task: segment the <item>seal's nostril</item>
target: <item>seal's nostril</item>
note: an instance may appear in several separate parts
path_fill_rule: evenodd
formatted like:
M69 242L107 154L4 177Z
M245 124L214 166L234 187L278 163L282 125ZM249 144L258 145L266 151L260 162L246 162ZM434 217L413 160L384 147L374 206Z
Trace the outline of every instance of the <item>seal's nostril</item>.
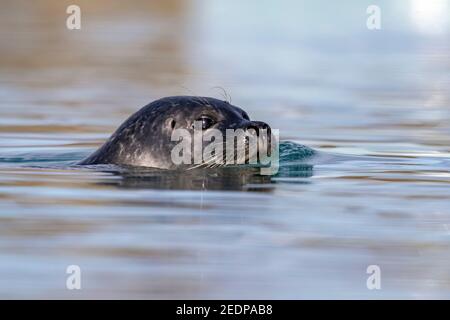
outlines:
M266 130L269 135L271 133L271 129L269 125L267 123L260 121L252 121L246 128L247 130L251 128L254 129L259 135L259 131L262 130Z
M252 122L244 129L248 131L248 130L253 129L258 135L259 133L259 129L260 129L257 125Z

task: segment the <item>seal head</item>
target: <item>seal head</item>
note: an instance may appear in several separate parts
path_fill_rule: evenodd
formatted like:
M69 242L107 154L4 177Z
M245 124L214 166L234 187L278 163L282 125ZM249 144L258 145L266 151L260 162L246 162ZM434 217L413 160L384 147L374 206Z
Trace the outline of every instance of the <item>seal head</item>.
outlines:
M218 130L225 136L227 129L240 129L254 132L258 135L263 130L268 131L268 144L270 150L270 127L266 123L258 121L251 121L248 115L244 110L225 101L207 97L183 96L175 96L160 99L150 103L128 118L102 146L87 158L80 162L81 165L108 164L151 167L165 169L172 169L181 166L173 161L172 150L180 141L173 141L172 135L175 129L183 129L193 136L195 123L200 123L202 132L207 133L212 129ZM203 142L203 146L214 142ZM202 159L202 164L207 164Z

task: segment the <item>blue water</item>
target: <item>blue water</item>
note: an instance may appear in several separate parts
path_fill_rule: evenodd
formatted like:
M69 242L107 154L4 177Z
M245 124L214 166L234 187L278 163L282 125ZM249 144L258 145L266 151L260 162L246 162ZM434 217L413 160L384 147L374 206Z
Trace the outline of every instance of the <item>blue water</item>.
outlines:
M450 298L450 45L449 2L417 0L377 1L382 11L382 30L367 30L365 1L202 1L107 1L79 1L84 17L81 31L68 31L64 25L65 3L46 0L39 0L27 5L14 1L2 3L0 23L0 298L370 298ZM75 163L94 151L128 116L152 100L168 95L196 95L222 97L223 93L217 86L224 88L234 104L246 110L252 119L264 121L281 132L281 166L277 176L262 176L247 167L179 172L110 166L79 166ZM81 267L82 290L66 289L66 267L73 264ZM380 266L382 288L370 291L366 285L368 265ZM306 150L314 150L314 155L305 157Z

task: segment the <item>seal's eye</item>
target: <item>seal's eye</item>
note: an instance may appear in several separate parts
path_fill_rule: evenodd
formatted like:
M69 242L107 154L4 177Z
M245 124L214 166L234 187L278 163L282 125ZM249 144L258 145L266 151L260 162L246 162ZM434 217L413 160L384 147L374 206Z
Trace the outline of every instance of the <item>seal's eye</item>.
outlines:
M216 123L215 122L215 121L209 117L207 116L202 116L196 121L201 121L202 125L202 129L205 130L209 128Z

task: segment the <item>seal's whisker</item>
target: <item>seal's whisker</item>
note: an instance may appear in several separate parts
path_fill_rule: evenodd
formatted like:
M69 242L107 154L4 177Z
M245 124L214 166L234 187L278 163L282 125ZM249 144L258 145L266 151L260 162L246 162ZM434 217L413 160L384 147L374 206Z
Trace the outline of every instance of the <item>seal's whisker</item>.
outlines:
M228 93L223 87L219 86L215 86L210 89L220 89L222 92L222 96L226 102L228 102L230 105L232 101L231 102L231 97Z
M195 101L195 99L197 99L199 100L201 105L210 106L210 105L206 98L199 95L197 93L190 89L185 86L181 85L179 86L186 90L190 92L193 96L191 99L191 101Z
M213 161L217 159L216 158L215 156L210 156L209 158L203 159L203 162L194 166L189 168L189 170L203 167L204 166L208 167L209 164L213 163Z

